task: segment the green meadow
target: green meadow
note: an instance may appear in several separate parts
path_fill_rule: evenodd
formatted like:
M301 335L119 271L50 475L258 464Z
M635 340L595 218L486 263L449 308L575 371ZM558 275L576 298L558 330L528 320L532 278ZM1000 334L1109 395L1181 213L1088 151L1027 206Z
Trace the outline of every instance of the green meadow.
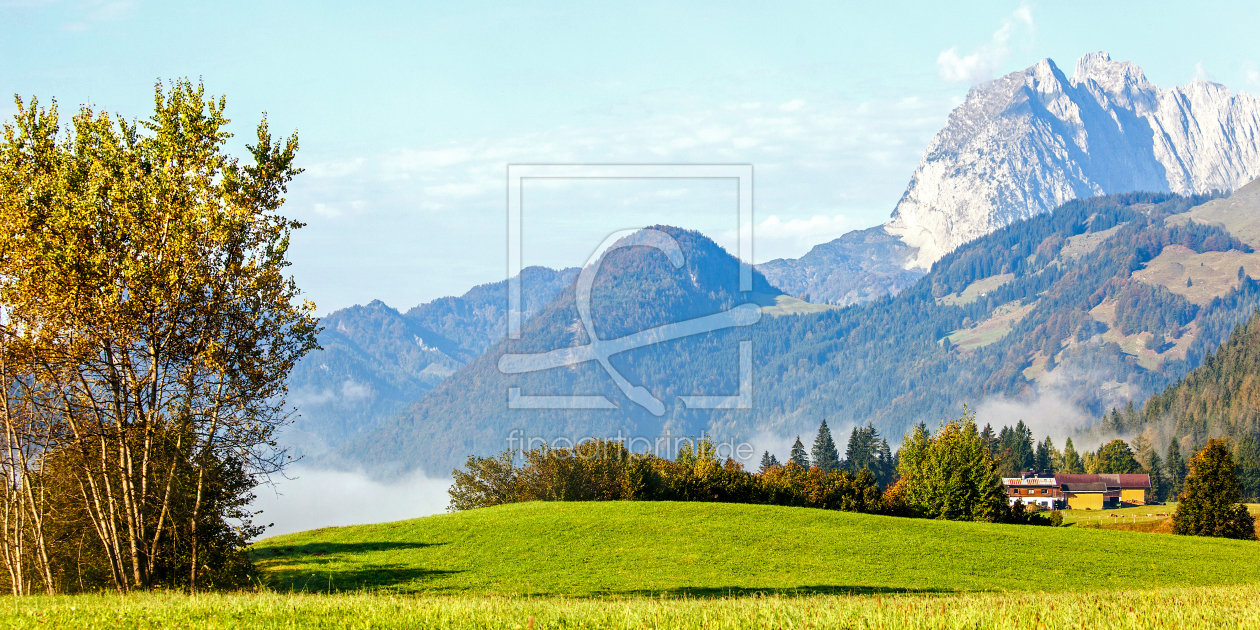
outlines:
M1055 629L1152 630L1260 627L1260 587L1172 588L1144 591L1040 593L984 593L941 595L855 595L755 596L716 598L533 598L484 596L415 596L361 593L325 595L294 593L269 593L199 596L151 594L128 596L29 597L0 600L0 617L7 626L17 628L77 628L94 629L191 627L208 629L375 628L421 628L464 629L499 628L727 629L744 628L833 628L846 629L909 628L998 630Z
M190 595L174 593L8 598L0 607L0 621L9 627L104 628L414 628L811 628L1241 628L1260 627L1260 564L1254 561L1257 543L1068 526L1057 528L908 519L801 508L711 503L624 502L536 503L515 504L390 523L320 529L261 540L252 550L263 579L254 592Z
M530 502L385 524L321 529L259 541L254 553L269 588L281 592L376 591L413 594L635 597L640 596L702 597L770 593L874 594L1006 591L1118 590L1260 583L1260 563L1251 561L1257 548L1254 542L1065 527L1060 528L910 519L803 508L712 503L627 502Z

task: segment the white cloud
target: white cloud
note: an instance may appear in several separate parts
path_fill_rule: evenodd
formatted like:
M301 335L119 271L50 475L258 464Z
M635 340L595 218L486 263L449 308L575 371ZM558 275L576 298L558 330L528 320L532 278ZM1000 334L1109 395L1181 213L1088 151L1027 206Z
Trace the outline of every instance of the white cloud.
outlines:
M795 99L779 105L779 109L783 111L796 111L805 106L805 101L801 99Z
M316 203L314 206L315 213L326 218L336 218L342 215L341 211L334 207L323 203Z
M502 269L506 165L531 163L738 163L755 165L755 214L759 223L771 216L782 225L768 224L757 234L756 258L800 257L814 245L836 238L840 233L886 220L923 150L951 109L949 95L906 98L906 93L867 102L822 90L793 93L791 99L771 94L732 93L721 99L692 92L642 94L625 106L626 114L591 113L573 117L565 125L396 149L349 159L337 155L311 156L304 176L295 181L288 198L297 218L309 224L297 237L293 251L296 273L322 312L377 298L392 304L414 304L448 294L462 294L468 287L498 279ZM641 225L621 209L621 199L586 197L592 204L548 209L548 216L612 221L609 230ZM527 248L527 264L566 266L584 261L594 243ZM730 225L686 225L693 215L680 216L685 227L701 230L725 246L738 239L724 240L720 233ZM664 184L653 197L657 208L682 207L667 202L675 190L692 186ZM397 274L441 271L432 282L415 283ZM689 196L697 218L705 215L704 197ZM671 223L673 214L654 213L653 222ZM415 252L400 266L391 252ZM639 207L653 210L645 195Z
M991 41L975 50L972 54L960 56L955 46L943 51L938 55L937 65L939 75L944 81L961 83L976 84L993 79L1010 52L1010 43L1015 36L1032 30L1034 23L1031 9L1027 4L1023 4L1009 16L1003 19L1000 28L992 34Z
M264 524L275 523L262 536L273 536L321 527L374 523L416 518L444 512L450 500L446 492L450 485L449 479L431 479L417 474L393 483L383 483L373 480L361 472L342 472L295 467L288 473L291 479L275 478L275 486L264 486L256 489L257 500L252 506L263 511L254 521Z
M1207 70L1203 62L1201 61L1195 63L1194 78L1206 81L1212 81L1212 78L1210 74Z
M808 219L791 219L783 222L777 215L771 215L757 226L755 235L760 238L782 238L787 237L796 238L832 234L840 235L854 227L852 221L843 215L835 215L831 217L820 215L816 215Z

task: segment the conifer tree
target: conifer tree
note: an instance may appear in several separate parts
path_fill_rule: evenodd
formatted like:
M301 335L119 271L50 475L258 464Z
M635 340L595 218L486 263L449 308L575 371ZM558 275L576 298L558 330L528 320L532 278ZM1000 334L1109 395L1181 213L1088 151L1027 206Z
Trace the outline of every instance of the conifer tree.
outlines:
M780 465L776 457L767 451L765 451L761 460L759 471L764 473L771 468L776 467Z
M839 455L827 424L824 418L820 425L818 433L811 452L813 463L825 472L830 472L840 468Z
M1151 487L1148 493L1147 499L1159 502L1163 502L1167 496L1168 488L1168 483L1163 472L1163 464L1161 459L1154 449L1148 449L1142 462L1144 468L1149 476Z
M1128 444L1119 439L1115 439L1100 448L1097 454L1097 473L1106 474L1124 474L1137 473L1141 471L1141 467L1137 462Z
M1238 440L1235 449L1235 456L1237 464L1237 473L1241 491L1244 497L1251 498L1260 497L1260 442L1250 433Z
M1185 462L1180 453L1180 447L1179 440L1174 437L1170 442L1165 463L1165 467L1169 487L1167 497L1176 498L1182 491L1184 482L1187 472Z
M1241 501L1234 463L1224 440L1213 439L1190 461L1190 471L1185 481L1185 487L1173 517L1173 530L1175 534L1256 540L1253 518Z
M798 434L791 451L790 462L794 463L802 468L806 469L810 468L810 461Z
M878 482L882 487L886 487L892 484L896 475L897 463L895 455L892 452L889 444L886 439L882 439L878 453L879 469L876 474Z
M1042 442L1038 443L1035 453L1035 460L1034 467L1036 471L1050 473L1055 472L1054 468L1053 453L1054 447L1048 435Z
M1062 457L1063 463L1061 472L1072 474L1081 474L1085 473L1085 469L1084 464L1080 456L1074 447L1071 438L1067 438L1065 444Z
M980 435L991 456L996 456L998 453L998 439L990 423L986 423L986 424Z

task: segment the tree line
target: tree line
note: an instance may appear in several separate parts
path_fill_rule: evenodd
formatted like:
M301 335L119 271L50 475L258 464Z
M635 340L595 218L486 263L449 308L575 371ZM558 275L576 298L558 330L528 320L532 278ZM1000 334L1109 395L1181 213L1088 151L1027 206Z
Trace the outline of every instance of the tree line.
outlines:
M464 510L525 501L582 501L605 500L702 501L782 505L912 517L1048 525L1053 520L1025 510L1022 503L1010 506L997 471L997 462L985 448L971 413L944 423L934 435L920 424L896 456L886 456L888 445L871 427L856 428L845 459L841 460L825 423L820 428L812 459L798 440L788 461L780 465L767 451L759 471L750 472L733 459L719 460L712 440L685 443L673 460L646 453L631 453L618 441L590 440L571 448L540 447L523 453L518 466L516 453L508 451L494 457L469 456L464 469L453 470L450 510ZM887 483L880 483L879 474L887 474Z

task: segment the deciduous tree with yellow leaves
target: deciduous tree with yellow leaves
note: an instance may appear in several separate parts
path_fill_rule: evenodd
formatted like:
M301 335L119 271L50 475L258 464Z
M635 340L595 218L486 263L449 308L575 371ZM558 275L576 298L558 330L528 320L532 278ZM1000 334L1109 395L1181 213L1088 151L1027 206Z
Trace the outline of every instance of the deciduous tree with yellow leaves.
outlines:
M294 164L298 136L273 141L264 116L245 162L223 153L228 134L224 98L207 97L203 86L184 80L156 86L153 117L133 123L84 106L63 131L57 108L17 99L17 115L5 127L0 149L0 375L4 390L4 537L0 547L14 593L73 589L94 575L121 592L164 585L194 589L232 580L223 571L246 564L239 550L260 529L250 524L250 488L283 466L285 454L275 443L276 430L291 417L285 401L287 374L316 343L317 321L285 267L290 233L302 225L278 214L288 182L301 171ZM71 541L81 548L75 562L64 547ZM82 559L85 543L95 561Z

